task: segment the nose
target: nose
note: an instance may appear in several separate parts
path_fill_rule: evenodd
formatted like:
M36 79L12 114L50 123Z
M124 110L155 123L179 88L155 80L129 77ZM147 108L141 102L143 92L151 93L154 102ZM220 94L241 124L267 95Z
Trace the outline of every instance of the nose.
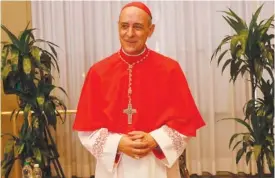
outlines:
M129 27L127 31L127 36L129 37L133 37L134 35L134 29L131 27Z

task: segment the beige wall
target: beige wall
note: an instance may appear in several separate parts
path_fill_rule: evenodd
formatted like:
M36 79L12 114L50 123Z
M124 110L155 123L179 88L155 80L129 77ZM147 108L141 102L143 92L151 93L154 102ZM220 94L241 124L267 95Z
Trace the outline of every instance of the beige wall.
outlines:
M5 25L8 29L17 35L26 27L27 23L31 21L31 5L29 1L19 1L15 2L9 1L1 1L1 24ZM12 95L6 95L3 93L2 84L2 80L1 83L1 111L10 111L18 107L16 101L16 97ZM2 116L1 119L1 133L9 133L14 132L14 128L11 121L9 120L9 116ZM20 177L20 168L18 163L15 163L17 164L13 167L12 174L8 177L15 178ZM3 138L2 140L1 138L1 159L3 159L3 148L6 142L7 138ZM1 41L8 41L8 38L6 34L1 30ZM20 125L20 123L19 122L17 125L17 130ZM31 22L30 25L31 27Z

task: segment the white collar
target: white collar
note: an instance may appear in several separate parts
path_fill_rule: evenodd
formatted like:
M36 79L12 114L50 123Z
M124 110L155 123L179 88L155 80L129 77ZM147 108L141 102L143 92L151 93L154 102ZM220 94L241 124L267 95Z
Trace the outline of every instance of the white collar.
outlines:
M139 56L143 54L145 52L146 48L146 46L143 51L140 53L135 55L127 54L123 49L122 47L122 52L126 55L130 57L133 56L134 57L135 56Z

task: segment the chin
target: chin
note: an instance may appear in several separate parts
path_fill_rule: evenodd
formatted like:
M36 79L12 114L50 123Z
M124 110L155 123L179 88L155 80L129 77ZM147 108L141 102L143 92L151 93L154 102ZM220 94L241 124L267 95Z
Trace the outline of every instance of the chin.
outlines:
M124 48L123 48L126 53L129 54L138 54L139 52L138 53L139 50L133 47L126 47Z

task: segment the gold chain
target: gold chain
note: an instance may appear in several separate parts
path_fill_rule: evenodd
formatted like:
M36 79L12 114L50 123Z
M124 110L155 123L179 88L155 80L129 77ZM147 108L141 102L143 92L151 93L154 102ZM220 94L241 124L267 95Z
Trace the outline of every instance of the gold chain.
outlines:
M135 65L140 63L148 57L150 50L149 52L149 48L148 51L146 55L141 59L131 64L129 63L124 59L122 57L120 53L119 51L119 53L120 59L128 65L129 76L128 91L128 103L131 104L132 104L131 96L132 94L132 70L134 66Z

